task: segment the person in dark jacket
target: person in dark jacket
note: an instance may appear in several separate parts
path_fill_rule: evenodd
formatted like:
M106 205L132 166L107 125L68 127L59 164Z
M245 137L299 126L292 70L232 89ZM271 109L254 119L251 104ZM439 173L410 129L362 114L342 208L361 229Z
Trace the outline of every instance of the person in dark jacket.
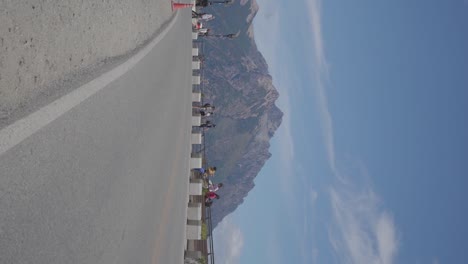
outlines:
M216 127L216 125L212 123L210 122L212 121L206 121L206 122L200 125L199 127L202 128L209 128L214 127L212 128Z

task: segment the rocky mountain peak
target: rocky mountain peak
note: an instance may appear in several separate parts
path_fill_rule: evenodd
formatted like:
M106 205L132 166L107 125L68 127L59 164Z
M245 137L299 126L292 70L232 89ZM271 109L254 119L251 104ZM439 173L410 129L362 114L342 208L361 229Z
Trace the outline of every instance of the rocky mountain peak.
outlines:
M281 123L283 112L274 104L280 95L272 83L272 78L268 72L268 66L262 55L257 49L253 36L252 22L258 10L258 4L253 0L243 0L226 7L218 6L213 6L202 12L213 13L217 17L222 19L210 21L207 26L218 34L228 34L234 32L239 32L239 36L235 39L207 38L203 40L203 48L205 55L203 78L203 89L204 101L213 103L217 108L213 119L217 126L207 132L205 137L207 160L208 165L217 166L219 172L213 181L226 183L219 193L222 197L213 207L213 221L215 225L240 205L254 185L253 181L267 160L271 157L269 141Z

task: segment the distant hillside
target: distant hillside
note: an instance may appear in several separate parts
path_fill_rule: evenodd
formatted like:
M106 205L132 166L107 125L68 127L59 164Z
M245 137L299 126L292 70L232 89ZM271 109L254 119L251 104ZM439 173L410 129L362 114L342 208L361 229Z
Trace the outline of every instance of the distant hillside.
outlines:
M225 187L218 193L222 196L213 207L213 221L216 226L226 215L232 212L241 204L248 193L254 186L253 180L271 155L269 151L269 142L274 133L281 123L283 113L276 107L275 102L279 95L272 83L272 79L268 72L268 67L262 55L257 49L255 42L251 23L258 10L258 6L254 0L236 1L229 6L215 5L209 8L204 8L200 12L213 13L217 18L205 24L212 30L213 34L226 34L239 32L239 36L235 39L203 38L205 59L203 76L204 96L204 102L213 102L217 107L215 116L211 119L218 125L206 132L207 160L209 164L217 166L219 171L214 182L225 182Z

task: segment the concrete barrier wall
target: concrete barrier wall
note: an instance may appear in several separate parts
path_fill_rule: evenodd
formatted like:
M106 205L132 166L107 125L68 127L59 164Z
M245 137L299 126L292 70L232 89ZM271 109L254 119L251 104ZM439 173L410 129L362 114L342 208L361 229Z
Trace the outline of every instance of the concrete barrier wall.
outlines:
M201 116L192 116L192 126L200 126L201 124Z
M202 205L199 203L190 203L187 210L187 219L192 220L201 220L202 216Z
M185 258L187 258L195 260L196 262L193 263L200 263L197 260L201 258L203 256L201 251L186 251L185 256Z
M187 220L186 231L186 235L187 239L198 240L196 239L201 239L201 224L202 224L201 220Z
M199 70L200 68L200 61L192 61L192 66L193 70Z
M191 158L190 163L190 167L191 169L200 168L202 167L202 158Z
M192 133L191 136L191 143L194 144L202 144L202 134L200 133Z
M190 180L189 187L189 195L202 195L203 181L204 180ZM197 220L199 220L198 218Z
M197 85L198 83L198 86L201 82L201 78L198 74L198 76L192 76L192 84L196 84Z
M193 92L192 95L192 102L201 102L201 93L199 92Z
M187 214L186 232L185 259L190 259L197 260L203 257L203 253L194 247L194 241L198 241L201 239L203 210L202 203L205 201L202 195L203 185L203 179L192 179L192 170L189 175L188 201ZM198 87L201 83L201 78L200 74L202 65L199 59L199 50L196 42L192 42L192 102L201 103L202 99L202 95ZM201 153L191 153L190 162L190 169L201 168L203 157ZM202 144L202 133L198 132L191 133L191 145L198 145ZM191 120L192 126L201 126L201 117L198 113L198 111L193 111ZM192 39L194 40L198 39L198 32L192 32Z

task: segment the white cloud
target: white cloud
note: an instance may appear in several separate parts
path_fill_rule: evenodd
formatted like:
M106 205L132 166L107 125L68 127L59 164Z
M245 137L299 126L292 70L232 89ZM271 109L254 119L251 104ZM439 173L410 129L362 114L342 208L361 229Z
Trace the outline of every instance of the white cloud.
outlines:
M369 187L361 190L355 190L351 185L345 185L338 188L335 187L330 189L330 196L334 223L330 227L330 231L329 238L338 257L343 263L362 263L385 264L393 263L398 251L398 246L397 231L392 217L390 213L380 208L379 198Z
M240 256L244 245L244 236L241 230L237 225L233 223L231 214L222 219L224 220L215 228L214 233L215 259L216 263L227 264L234 264L239 263Z
M319 195L317 191L313 188L309 186L304 193L302 199L297 199L297 194L295 203L300 205L299 211L301 212L302 216L302 228L298 228L296 236L298 241L300 241L299 246L299 250L301 259L301 263L305 263L309 264L318 263L319 250L317 247L318 243L314 242L312 238L316 235L315 224L315 205ZM300 218L299 214L297 218Z
M310 32L313 38L314 88L316 99L316 104L320 118L325 149L328 163L334 177L342 186L332 186L329 193L332 210L333 222L330 226L330 242L338 257L342 263L359 263L388 264L393 263L398 250L398 240L396 236L396 228L390 213L380 208L378 198L364 179L365 188L360 190L354 189L350 182L356 180L345 177L337 167L334 138L333 118L329 108L326 90L329 79L329 63L327 62L321 22L321 0L306 0L310 21ZM367 171L361 171L361 178L366 178ZM363 168L362 162L359 167Z
M258 46L270 66L270 71L274 78L274 84L279 90L281 95L278 104L284 113L283 122L277 134L279 141L281 160L281 183L283 195L288 199L293 199L292 195L294 186L307 184L309 182L301 178L295 179L294 150L294 140L290 114L293 106L291 99L302 95L302 88L309 84L315 96L314 105L320 118L321 129L327 161L334 178L338 184L331 187L329 191L329 196L319 197L323 201L329 197L332 210L331 219L329 223L329 240L340 263L358 263L389 264L394 262L398 252L399 242L394 220L390 212L382 208L379 199L370 186L370 178L362 162L357 164L360 170L358 179L349 176L353 168L343 168L341 158L338 167L334 135L333 117L328 104L327 89L330 78L330 65L327 61L321 16L321 0L305 0L309 21L309 34L312 39L311 57L313 65L311 75L312 83L301 83L301 79L293 69L297 62L291 60L292 56L287 56L290 51L285 44L284 34L283 30L257 30L255 33ZM319 254L317 246L309 242L314 235L314 217L306 213L300 226L303 232L297 237L301 242L301 250L304 263L317 263ZM257 29L276 28L283 28L279 25L283 20L278 5L262 4L258 15L266 14L269 19L258 19L254 22ZM303 196L304 202L293 205L303 212L312 212L318 197L318 191L311 189ZM353 188L353 186L366 186L361 188ZM278 247L278 243L274 243L274 247ZM284 65L293 65L288 68ZM361 180L357 185L356 180ZM287 210L293 210L293 206Z
M306 3L309 15L312 36L313 36L314 51L314 55L315 65L320 72L328 76L328 63L326 59L325 52L323 36L322 32L321 17L321 0L307 0Z
M326 92L326 84L329 78L329 65L326 58L322 31L321 18L321 0L308 0L306 2L310 20L309 19L311 33L313 40L313 50L314 74L315 80L316 104L321 120L323 137L328 160L331 170L338 175L336 164L332 116L329 110Z

